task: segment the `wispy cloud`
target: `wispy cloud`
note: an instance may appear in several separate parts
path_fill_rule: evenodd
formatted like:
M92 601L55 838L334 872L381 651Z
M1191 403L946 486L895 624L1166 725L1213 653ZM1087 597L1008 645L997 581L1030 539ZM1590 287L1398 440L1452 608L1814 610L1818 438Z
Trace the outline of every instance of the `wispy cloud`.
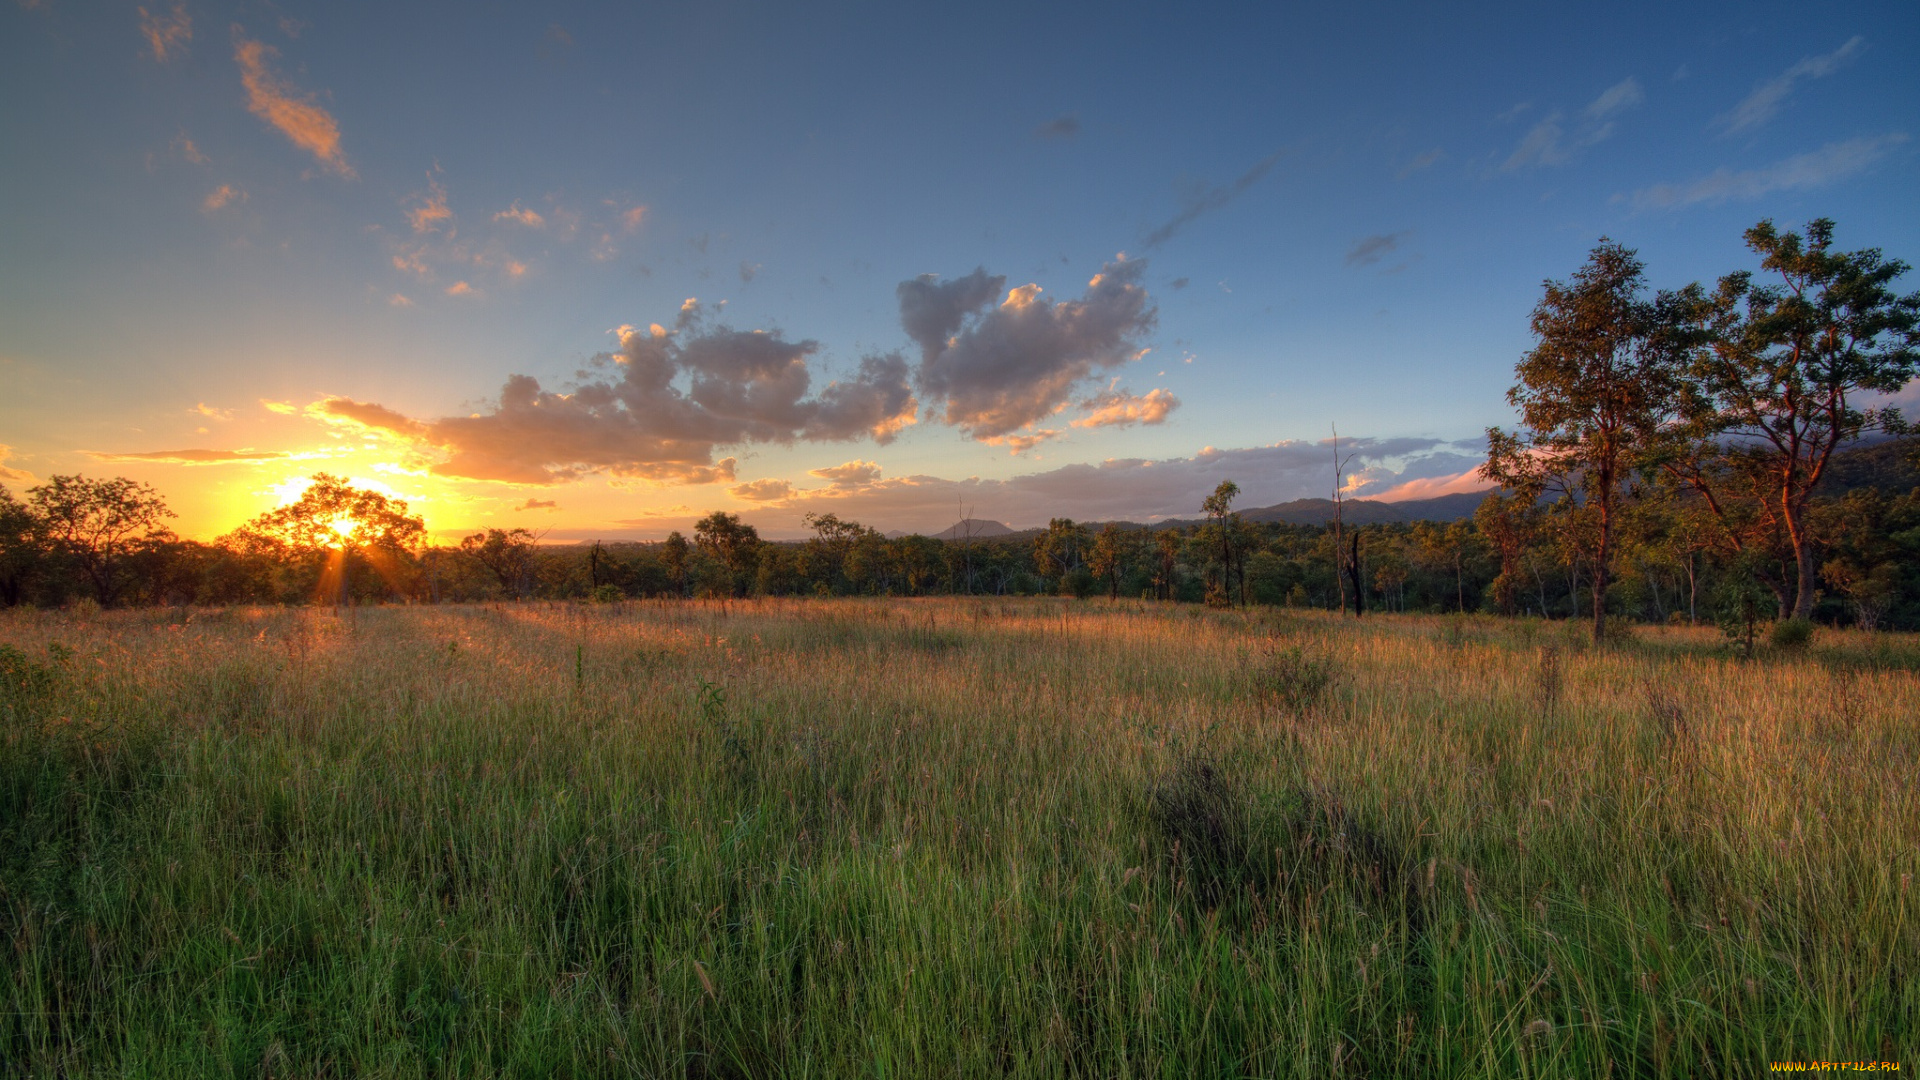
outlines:
M1376 264L1398 249L1405 238L1411 235L1410 229L1388 234L1374 234L1356 241L1350 248L1345 257L1346 264L1350 266L1366 266Z
M803 512L828 512L883 528L937 530L953 523L958 502L973 508L973 517L1003 521L1017 528L1043 524L1051 517L1068 516L1081 520L1156 520L1171 517L1199 517L1202 500L1224 479L1233 479L1243 488L1242 506L1257 507L1303 497L1326 497L1330 486L1325 443L1291 441L1232 450L1208 447L1191 456L1162 459L1123 458L1061 467L999 479L949 479L924 474L881 479L876 468L870 478L839 482L827 487L792 490L776 509L791 516L796 527ZM1420 477L1438 477L1435 488L1450 484L1485 455L1439 439L1342 439L1342 446L1357 451L1356 465L1366 468L1372 480L1363 487L1398 492Z
M0 480L21 483L34 483L37 479L32 473L9 467L4 463L11 458L13 453L13 447L0 443Z
M210 160L182 130L176 136L170 146L172 153L182 159L193 164L208 164Z
M448 197L446 187L436 176L429 174L429 189L427 193L413 196L417 204L406 211L410 226L416 234L437 233L452 222L454 216L448 204Z
M212 213L236 202L246 201L247 193L243 190L228 184L222 184L203 199L202 208L206 213Z
M1147 234L1144 240L1144 247L1149 250L1159 247L1190 223L1207 213L1223 208L1263 178L1281 158L1282 153L1277 151L1256 164L1229 185L1211 188L1202 187L1190 193L1183 201L1183 208L1172 218Z
M554 511L559 509L557 500L545 500L529 497L525 502L515 507L515 511L544 510Z
M1434 148L1417 155L1411 159L1396 172L1396 178L1404 180L1435 165L1444 157L1444 151L1440 148Z
M1602 121L1618 113L1645 102L1645 94L1635 78L1630 76L1605 91L1584 109L1583 113L1589 120Z
M1605 90L1580 111L1576 130L1570 133L1563 125L1567 119L1563 112L1554 110L1532 126L1500 168L1501 172L1509 172L1528 167L1557 166L1570 162L1577 151L1593 146L1610 138L1616 129L1615 116L1644 102L1646 95L1635 78L1629 77Z
M1891 149L1908 142L1908 136L1899 132L1880 136L1857 138L1827 145L1815 151L1790 158L1764 168L1735 171L1722 168L1702 178L1684 183L1662 183L1638 190L1630 197L1616 196L1614 202L1629 201L1636 210L1679 207L1702 203L1714 204L1737 199L1753 199L1775 191L1807 190L1824 186L1858 174L1886 156Z
M1055 118L1038 126L1034 133L1036 137L1044 139L1069 139L1077 135L1082 127L1077 115L1069 114Z
M88 457L107 462L145 462L188 465L213 465L257 462L283 459L291 456L286 452L244 450L182 449L165 451L118 453L83 451Z
M1056 439L1066 434L1063 430L1050 428L1029 428L1023 431L987 437L979 441L987 445L1008 447L1011 454L1017 456L1027 452L1050 440Z
M1723 120L1727 134L1735 133L1763 124L1774 116L1800 80L1826 77L1859 53L1864 44L1864 37L1854 36L1831 53L1804 58L1779 75L1756 86Z
M328 169L350 180L357 175L343 155L338 124L331 114L272 72L267 65L268 58L278 55L276 50L260 42L246 39L237 24L234 28L235 56L248 96L248 110L277 129L298 147L310 153Z
M1560 125L1563 115L1556 111L1534 125L1502 165L1501 171L1511 171L1528 166L1559 165L1569 160L1569 154L1561 145L1563 130Z
M446 295L454 297L473 295L475 290L467 281L461 280L454 283L444 290Z
M144 7L137 8L141 23L141 32L146 38L156 62L165 63L172 56L180 54L192 38L191 18L184 3L176 3L169 15L157 15L149 13Z

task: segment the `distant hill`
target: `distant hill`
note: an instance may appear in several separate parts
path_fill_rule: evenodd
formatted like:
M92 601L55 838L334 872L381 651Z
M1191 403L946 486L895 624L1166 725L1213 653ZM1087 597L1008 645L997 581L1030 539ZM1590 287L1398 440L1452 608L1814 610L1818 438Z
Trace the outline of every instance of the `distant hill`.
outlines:
M1477 491L1389 503L1366 499L1345 499L1342 511L1343 521L1358 525L1420 521L1455 521L1471 517L1489 492ZM1273 522L1317 526L1332 523L1336 504L1330 499L1310 498L1240 512L1243 518L1257 522Z
M935 539L948 540L965 539L969 538L978 539L1011 535L1015 531L1003 523L996 521L968 518L956 523L948 529L933 535Z
M1857 488L1873 488L1888 496L1903 494L1920 485L1920 461L1916 460L1914 444L1910 441L1889 439L1836 451L1818 489L1820 495L1838 496Z

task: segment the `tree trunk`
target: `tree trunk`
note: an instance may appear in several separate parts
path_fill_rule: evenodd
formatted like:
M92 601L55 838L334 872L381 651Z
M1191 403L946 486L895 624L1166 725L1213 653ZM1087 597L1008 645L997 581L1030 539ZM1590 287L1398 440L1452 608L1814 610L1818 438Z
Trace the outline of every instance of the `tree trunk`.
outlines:
M1792 608L1792 617L1798 619L1810 619L1813 609L1816 579L1815 574L1813 545L1796 513L1789 513L1786 519L1789 533L1794 549L1797 573L1796 591Z
M1363 616L1363 599L1360 558L1359 553L1359 532L1352 535L1351 546L1351 556L1347 564L1354 595L1354 611L1357 619Z
M1608 569L1609 539L1603 518L1601 535L1596 554L1596 564L1591 583L1593 606L1592 638L1595 645L1603 644L1605 631L1605 598L1609 577Z

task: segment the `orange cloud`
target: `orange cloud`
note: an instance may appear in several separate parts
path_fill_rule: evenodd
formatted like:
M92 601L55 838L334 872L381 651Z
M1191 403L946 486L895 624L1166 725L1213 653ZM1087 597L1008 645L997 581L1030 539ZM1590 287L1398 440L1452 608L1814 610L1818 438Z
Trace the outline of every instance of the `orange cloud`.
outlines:
M394 293L388 299L388 304L393 307L402 308L414 306L414 301L402 294L398 293Z
M235 55L248 96L248 110L278 129L297 146L311 153L326 167L345 178L352 179L358 177L341 152L339 126L335 119L309 97L297 97L297 90L277 77L267 66L266 59L278 51L260 42L240 38L237 25Z
M416 233L427 233L439 231L443 223L452 221L453 215L447 203L447 193L443 184L429 176L430 192L424 197L421 205L409 210L407 216L411 226Z
M1498 485L1480 477L1478 467L1456 474L1410 480L1376 493L1368 493L1365 497L1376 501L1389 502L1433 498L1445 495L1490 490Z
M180 51L191 39L191 20L184 3L176 3L170 16L158 16L151 14L143 7L137 9L141 19L141 30L148 40L156 62L166 63L170 52Z
M537 211L521 207L516 200L508 210L498 212L493 215L494 222L510 221L532 228L539 228L544 226L545 220Z
M456 282L444 290L446 295L451 296L463 296L472 294L474 290L468 282L463 280Z
M860 460L853 460L834 466L809 470L809 475L832 482L836 487L855 487L873 482L879 479L882 469L877 463Z
M733 486L729 490L730 495L739 500L755 502L770 502L784 500L794 493L792 486L787 480L768 478Z
M1072 421L1072 427L1093 428L1105 426L1127 426L1138 423L1147 424L1161 424L1180 403L1169 389L1159 388L1143 396L1134 396L1124 391L1107 393L1085 403L1096 410L1085 417Z
M12 454L12 447L0 443L0 480L9 480L24 483L30 483L35 481L36 477L27 472L7 467L4 463Z
M1038 429L1026 434L1009 434L993 436L980 440L987 445L997 446L1004 445L1008 446L1012 454L1017 455L1032 449L1045 441L1059 437L1064 433L1057 429Z
M234 202L247 200L247 193L243 190L227 184L223 184L203 199L202 208L204 212L211 213L219 210Z
M325 419L343 419L363 426L387 431L404 436L415 437L425 434L426 425L386 407L373 403L365 403L343 398L329 398L310 408L310 413Z
M207 164L210 160L182 130L170 146L171 151L180 158L194 164Z
M202 449L182 449L180 450L122 453L83 451L88 457L107 462L148 462L187 465L212 465L259 462L290 457L286 452L241 450L233 451Z
M621 213L620 218L624 230L630 233L636 230L642 223L648 208L644 206L634 206Z
M393 266L398 270L414 274L423 279L430 279L433 275L432 267L426 261L426 247L415 250L402 252L393 256L391 260Z

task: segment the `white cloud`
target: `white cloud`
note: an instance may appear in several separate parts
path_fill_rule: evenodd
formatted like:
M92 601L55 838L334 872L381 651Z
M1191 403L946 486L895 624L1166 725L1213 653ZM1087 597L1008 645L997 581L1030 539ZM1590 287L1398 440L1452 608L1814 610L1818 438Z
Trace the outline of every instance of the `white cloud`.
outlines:
M1584 115L1593 121L1601 121L1621 111L1641 104L1645 99L1645 94L1635 78L1629 77L1608 89L1585 108Z
M1727 133L1732 134L1764 123L1772 118L1800 80L1825 77L1837 70L1860 51L1865 39L1855 35L1832 53L1804 58L1781 74L1756 86L1724 119Z
M1775 191L1806 190L1821 187L1858 174L1886 156L1891 149L1908 141L1906 134L1892 133L1883 136L1857 138L1827 145L1815 151L1789 158L1765 168L1735 171L1723 168L1691 182L1658 184L1635 191L1630 200L1635 209L1668 208L1703 203L1715 204L1735 199L1753 199Z

